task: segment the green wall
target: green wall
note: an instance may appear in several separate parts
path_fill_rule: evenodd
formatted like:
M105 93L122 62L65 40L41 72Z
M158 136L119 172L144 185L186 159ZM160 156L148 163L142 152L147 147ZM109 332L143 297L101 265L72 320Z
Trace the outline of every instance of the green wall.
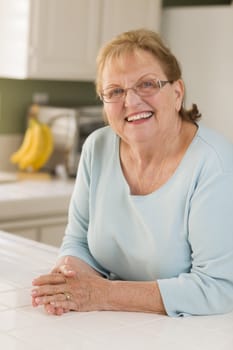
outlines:
M47 93L49 97L49 105L68 107L77 107L83 105L91 105L99 103L96 97L94 83L90 82L57 81L34 80L0 79L0 134L6 134L23 133L26 125L26 118L28 107L32 102L32 97L34 93Z

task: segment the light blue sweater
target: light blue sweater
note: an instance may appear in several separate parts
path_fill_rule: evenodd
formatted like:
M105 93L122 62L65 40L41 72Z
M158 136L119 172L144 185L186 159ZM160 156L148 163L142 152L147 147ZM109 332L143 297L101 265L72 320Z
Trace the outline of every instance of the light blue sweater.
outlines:
M72 255L81 258L108 278L113 279L144 281L157 280L166 311L170 316L215 314L233 311L233 145L217 133L200 125L198 131L176 171L166 184L151 194L142 196L132 195L122 172L119 157L119 138L108 126L96 131L89 136L84 145L69 211L69 221L61 249L60 255Z

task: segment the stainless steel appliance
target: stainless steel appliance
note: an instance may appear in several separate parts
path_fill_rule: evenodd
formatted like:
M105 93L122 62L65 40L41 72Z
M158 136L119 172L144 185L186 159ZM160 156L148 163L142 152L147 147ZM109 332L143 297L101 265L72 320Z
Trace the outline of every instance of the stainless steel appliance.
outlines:
M78 164L83 143L88 135L97 128L104 126L101 106L85 106L78 108L68 108L49 106L39 106L38 117L39 120L50 125L51 127L54 139L54 150L52 155L44 169L54 174L59 167L63 166L68 176L75 176L76 174Z
M74 145L71 151L69 156L69 160L68 171L70 176L75 176L76 174L78 164L82 148L84 142L90 133L91 133L95 130L105 125L102 106L86 106L78 109L78 114L77 119L78 123L77 126L77 131Z

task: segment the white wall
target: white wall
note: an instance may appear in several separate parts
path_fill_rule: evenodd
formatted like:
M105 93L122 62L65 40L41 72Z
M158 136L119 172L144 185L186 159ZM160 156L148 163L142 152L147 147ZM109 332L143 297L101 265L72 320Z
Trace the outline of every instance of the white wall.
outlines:
M216 129L223 133L233 141L233 5L229 6L187 7L164 9L162 16L162 27L161 32L164 39L180 61L183 72L183 76L187 90L186 95L186 107L190 107L193 102L197 104L203 116L203 123Z

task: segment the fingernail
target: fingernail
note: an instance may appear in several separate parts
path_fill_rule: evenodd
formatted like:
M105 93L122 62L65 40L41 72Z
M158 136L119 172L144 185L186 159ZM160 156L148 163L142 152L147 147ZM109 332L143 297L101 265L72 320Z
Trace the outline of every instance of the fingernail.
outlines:
M33 296L37 295L37 291L36 290L32 290L31 295L32 296Z

